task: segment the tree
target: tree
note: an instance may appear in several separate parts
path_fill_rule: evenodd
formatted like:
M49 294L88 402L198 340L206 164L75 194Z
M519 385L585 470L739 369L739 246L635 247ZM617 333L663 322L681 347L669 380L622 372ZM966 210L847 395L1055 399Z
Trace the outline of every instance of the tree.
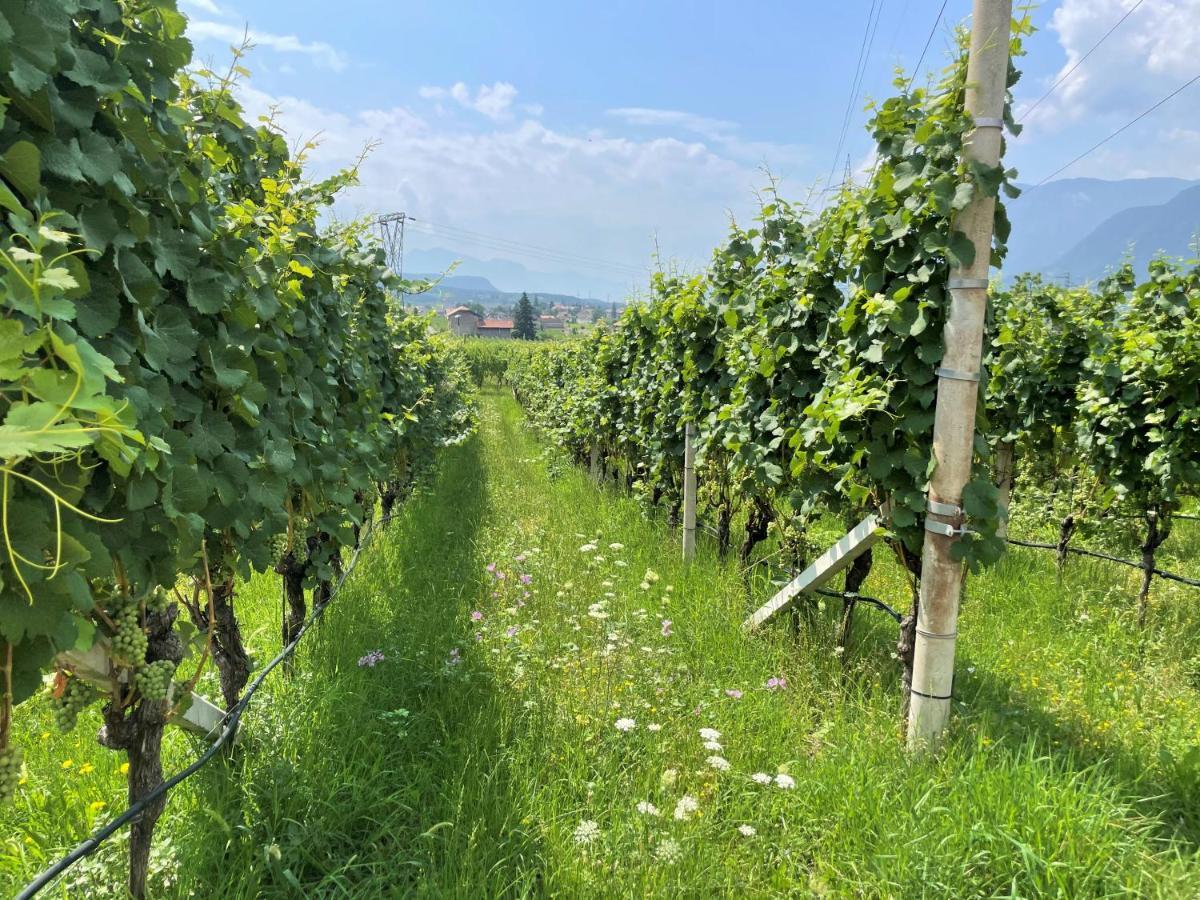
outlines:
M518 339L533 340L537 338L537 319L527 294L522 293L516 308L514 318L513 337Z

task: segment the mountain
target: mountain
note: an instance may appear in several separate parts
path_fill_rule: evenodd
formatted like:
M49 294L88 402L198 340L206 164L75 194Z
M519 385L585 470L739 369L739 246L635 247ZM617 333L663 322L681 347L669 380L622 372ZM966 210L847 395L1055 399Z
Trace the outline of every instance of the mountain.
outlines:
M478 259L442 247L405 249L405 271L441 273L457 262L452 278L472 277L490 282L494 289L504 293L518 293L556 294L605 301L609 298L622 300L635 288L643 288L649 279L649 273L635 284L632 279L591 275L573 271L542 271L530 269L520 263L507 259Z
M1073 279L1094 278L1119 265L1131 254L1136 272L1143 273L1150 259L1161 250L1172 256L1192 258L1196 255L1193 248L1196 237L1200 232L1200 184L1182 191L1165 203L1127 208L1109 217L1046 268L1048 273L1055 276L1066 275Z
M1192 236L1200 222L1196 214L1200 182L1174 178L1153 178L1114 180L1077 178L1055 181L1039 187L1024 187L1020 197L1007 201L1012 230L1004 271L1007 275L1036 270L1052 277L1068 276L1075 282L1101 277L1107 269L1120 264L1132 243L1135 247L1135 259L1144 267L1145 262L1160 249L1172 255L1187 255Z

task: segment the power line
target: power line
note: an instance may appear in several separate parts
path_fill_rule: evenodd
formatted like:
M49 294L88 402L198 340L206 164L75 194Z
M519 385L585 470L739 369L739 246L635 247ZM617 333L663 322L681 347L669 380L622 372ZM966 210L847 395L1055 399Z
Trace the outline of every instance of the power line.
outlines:
M432 223L410 219L410 228L447 241L472 244L498 252L551 262L604 271L626 277L641 278L646 272L630 265L598 260L509 241L505 239L473 234L446 226L438 226Z
M908 93L913 83L923 64L924 59L931 45L932 41L937 29L940 24L949 0L943 0L943 1L928 35L920 55L905 87L905 93Z
M826 178L823 193L829 193L832 189L831 182L848 132L853 113L853 106L859 96L863 76L866 69L883 5L884 0L872 0L865 25L851 88L837 144L829 172Z
M557 250L507 238L492 236L455 226L451 226L423 220L423 224L437 230L455 233L491 242L574 260L584 261L611 268L625 269L641 273L642 270L635 266L576 253L569 251Z
M1200 74L1198 74L1131 120L1075 158L1038 182L1035 186L1040 186L1077 163L1108 142L1149 115L1196 82L1200 80Z
M515 256L565 266L572 266L588 269L622 277L639 278L646 274L630 268L621 268L596 264L572 258L555 256L496 243L487 240L439 231L418 225L411 225L414 230L450 244L455 247L472 246L488 250L502 255Z
M1129 17L1135 11L1141 6L1144 0L1137 0L1111 28L1064 74L1036 101L1021 113L1021 121L1025 118L1056 90L1062 84L1091 56L1093 52L1107 40Z

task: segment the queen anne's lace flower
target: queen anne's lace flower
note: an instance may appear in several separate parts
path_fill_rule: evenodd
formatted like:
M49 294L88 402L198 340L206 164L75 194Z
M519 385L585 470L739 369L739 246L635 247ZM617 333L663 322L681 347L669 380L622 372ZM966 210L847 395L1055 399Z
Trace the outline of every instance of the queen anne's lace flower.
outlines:
M688 819L699 810L699 805L697 800L690 795L684 795L676 804L674 812L674 819L682 821Z
M636 726L635 720L631 718L620 718L614 723L614 727L619 731L624 732L632 731Z
M598 823L593 820L582 820L576 828L573 835L576 844L581 845L587 845L592 843L599 837L600 829Z

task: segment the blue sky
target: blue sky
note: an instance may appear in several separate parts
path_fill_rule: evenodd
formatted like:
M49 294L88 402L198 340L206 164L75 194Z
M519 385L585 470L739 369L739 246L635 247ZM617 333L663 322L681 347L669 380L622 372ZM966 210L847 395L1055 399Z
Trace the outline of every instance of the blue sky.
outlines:
M502 3L345 1L339 4L274 0L181 0L199 57L219 62L247 26L256 42L243 101L255 112L278 108L278 121L295 140L321 133L311 164L321 172L351 163L367 141L379 142L362 170L363 184L343 200L343 215L403 209L418 219L409 235L411 248L440 246L472 256L506 256L536 270L571 269L599 290L628 288L648 266L654 246L683 266L701 265L722 235L730 214L747 218L769 167L788 197L802 199L829 174L870 162L864 98L888 96L896 66L914 67L942 3L934 0L845 0L841 2L541 2ZM1011 143L1008 160L1029 183L1040 180L1200 71L1200 0L1144 0L1117 31L1027 119L1027 132ZM1200 176L1199 83L1059 177ZM1035 7L1016 109L1020 112L1104 34L1137 0L1061 0ZM954 23L966 21L969 0L950 0L925 58L924 73L944 65ZM880 10L845 146L834 156L871 8Z

